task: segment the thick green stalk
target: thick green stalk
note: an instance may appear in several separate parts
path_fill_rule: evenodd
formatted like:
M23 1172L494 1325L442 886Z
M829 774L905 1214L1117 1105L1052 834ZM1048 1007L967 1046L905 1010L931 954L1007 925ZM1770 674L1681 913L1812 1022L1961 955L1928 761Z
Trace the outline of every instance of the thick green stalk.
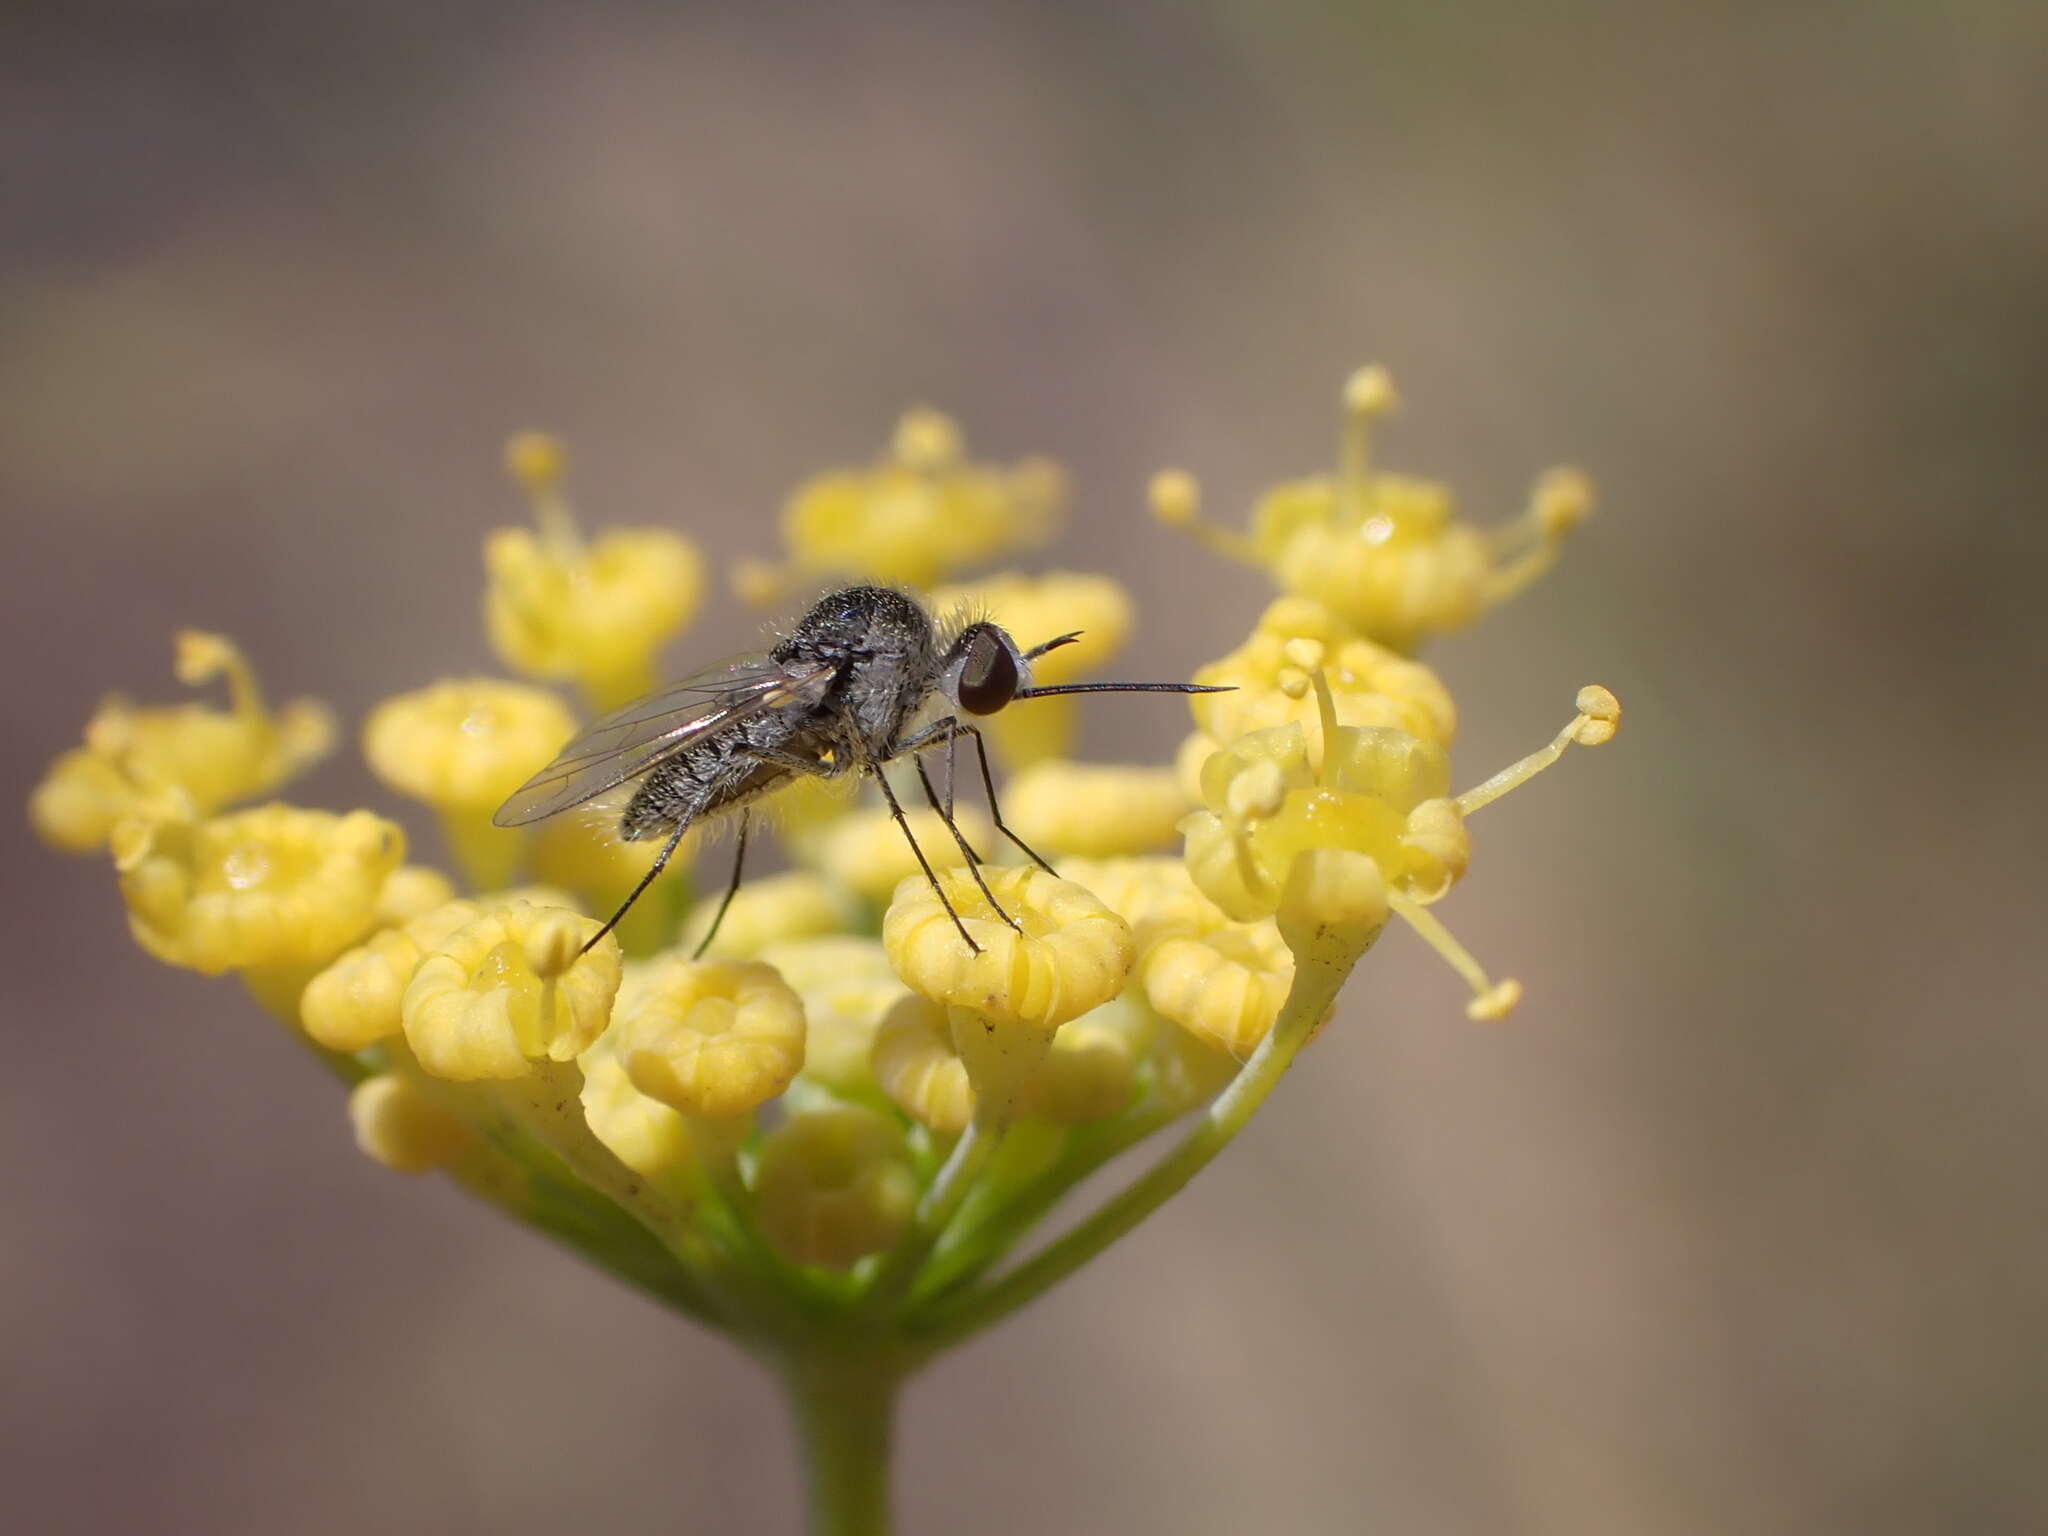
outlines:
M908 1325L920 1349L944 1349L1010 1315L1102 1252L1185 1186L1236 1135L1269 1094L1330 1005L1349 970L1355 954L1340 963L1300 960L1291 991L1272 1030L1237 1077L1221 1092L1191 1132L1164 1159L1117 1196L1028 1261L979 1290L943 1298L916 1314Z
M850 1348L845 1340L817 1338L791 1345L783 1375L793 1411L807 1492L809 1536L886 1536L891 1527L889 1486L895 1406L907 1367L886 1345Z

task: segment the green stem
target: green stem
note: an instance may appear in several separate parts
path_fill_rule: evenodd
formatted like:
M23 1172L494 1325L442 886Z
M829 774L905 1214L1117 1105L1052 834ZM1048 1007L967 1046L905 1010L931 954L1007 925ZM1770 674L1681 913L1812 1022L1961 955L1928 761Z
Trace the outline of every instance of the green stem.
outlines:
M887 1308L908 1290L922 1265L941 1238L984 1165L1000 1143L1007 1128L1007 1121L997 1121L979 1108L918 1207L911 1230L887 1256L868 1290L872 1307Z
M1085 1130L1050 1169L1019 1188L977 1220L956 1222L919 1276L912 1294L921 1302L968 1282L991 1268L1078 1184L1188 1111L1184 1108L1169 1110L1155 1105L1136 1110L1119 1120Z
M890 1529L889 1483L895 1403L907 1367L882 1348L847 1351L843 1343L821 1339L797 1345L783 1376L796 1424L807 1493L810 1536L886 1536Z
M1285 1004L1271 1031L1239 1075L1221 1092L1186 1138L1146 1174L1028 1261L978 1291L941 1298L909 1323L920 1349L944 1349L1010 1315L1092 1259L1176 1194L1229 1143L1271 1092L1328 1007L1350 969L1350 962L1322 963L1301 960Z

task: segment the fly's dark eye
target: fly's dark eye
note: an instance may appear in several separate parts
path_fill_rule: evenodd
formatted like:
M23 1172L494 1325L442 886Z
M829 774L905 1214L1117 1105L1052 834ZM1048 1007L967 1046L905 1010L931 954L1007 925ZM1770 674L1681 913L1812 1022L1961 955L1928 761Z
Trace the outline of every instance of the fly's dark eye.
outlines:
M960 706L972 715L990 715L1004 708L1014 697L1020 681L1017 664L1009 649L993 631L985 629L975 635L968 647L959 679L958 696Z

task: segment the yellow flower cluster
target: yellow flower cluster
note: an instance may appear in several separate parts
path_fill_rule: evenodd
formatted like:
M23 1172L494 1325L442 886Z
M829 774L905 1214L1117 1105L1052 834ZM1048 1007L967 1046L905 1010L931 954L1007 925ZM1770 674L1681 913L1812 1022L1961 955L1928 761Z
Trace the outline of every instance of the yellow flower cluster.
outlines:
M577 730L579 713L534 681L445 678L385 700L363 723L361 751L385 788L432 809L461 882L406 857L400 828L376 814L234 804L266 793L325 748L334 731L317 704L266 712L246 661L216 636L180 637L181 678L227 677L233 708L140 709L111 700L33 794L31 819L58 847L109 850L136 940L159 960L211 974L234 972L352 1083L348 1114L364 1153L400 1172L446 1171L470 1189L584 1242L603 1220L560 1213L579 1199L637 1223L706 1293L789 1266L891 1286L892 1267L934 1251L956 1211L972 1224L1068 1154L1195 1109L1319 1026L1337 983L1394 915L1408 921L1469 979L1475 1017L1501 1017L1520 989L1490 980L1428 911L1467 871L1469 816L1576 745L1611 737L1620 707L1604 688L1582 690L1574 720L1550 745L1460 796L1449 788L1455 705L1440 678L1406 652L1535 577L1586 505L1576 480L1547 480L1522 531L1484 534L1453 520L1442 488L1369 470L1365 430L1392 400L1382 374L1353 379L1341 473L1269 493L1243 539L1199 524L1185 476L1154 484L1160 514L1272 572L1283 591L1195 681L1231 689L1191 698L1195 731L1169 765L1075 762L1071 699L1027 700L982 721L1005 768L999 828L969 742L926 758L956 815L913 807L908 824L938 875L928 881L886 807L817 780L796 782L764 805L794 868L751 877L726 907L722 883L668 876L602 938L602 921L642 878L656 843L619 837L616 802L514 830L491 825L493 811ZM526 434L508 453L535 524L489 537L485 618L497 653L528 680L575 683L593 711L649 685L656 649L694 615L703 572L688 541L653 529L580 535L563 499L560 445ZM1059 494L1053 471L972 464L946 417L912 411L881 464L810 481L785 511L786 566L743 577L758 595L793 574L832 572L925 586L1044 539ZM1030 663L1040 686L1098 675L1134 625L1129 596L1107 576L1058 572L981 576L925 593L949 623L993 618L1026 650L1080 632Z
M1368 639L1405 653L1432 635L1464 626L1540 577L1554 562L1565 538L1591 511L1591 486L1577 470L1553 469L1539 478L1524 516L1497 528L1481 529L1456 519L1449 489L1435 482L1374 470L1370 460L1370 425L1397 404L1391 380L1383 369L1367 367L1351 377L1344 390L1345 423L1336 474L1279 484L1257 502L1247 535L1235 534L1200 521L1198 486L1185 472L1165 472L1152 483L1152 505L1160 520L1187 529L1220 553L1264 569L1282 590L1319 601Z

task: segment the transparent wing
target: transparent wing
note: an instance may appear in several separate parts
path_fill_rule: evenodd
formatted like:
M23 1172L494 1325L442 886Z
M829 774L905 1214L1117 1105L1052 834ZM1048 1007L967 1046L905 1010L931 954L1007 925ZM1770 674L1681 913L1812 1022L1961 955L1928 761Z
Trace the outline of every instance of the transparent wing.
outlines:
M735 659L682 679L592 722L497 810L492 822L504 828L528 824L567 810L646 772L688 746L756 714L785 705L816 703L834 669L828 664L783 665L762 654Z

